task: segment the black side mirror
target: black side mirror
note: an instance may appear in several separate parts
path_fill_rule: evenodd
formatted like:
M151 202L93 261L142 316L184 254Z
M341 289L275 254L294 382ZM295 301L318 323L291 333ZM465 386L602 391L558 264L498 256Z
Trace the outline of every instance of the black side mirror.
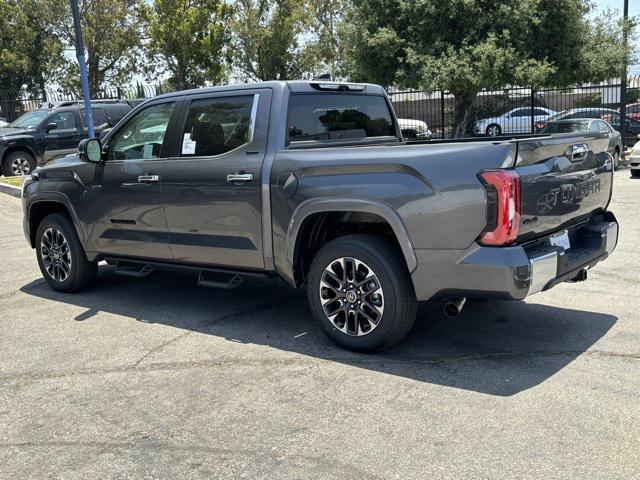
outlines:
M57 124L55 123L48 123L47 125L46 123L45 130L47 132L57 129Z
M96 139L83 139L78 146L78 150L80 158L86 161L96 163L102 161L102 147L100 141Z

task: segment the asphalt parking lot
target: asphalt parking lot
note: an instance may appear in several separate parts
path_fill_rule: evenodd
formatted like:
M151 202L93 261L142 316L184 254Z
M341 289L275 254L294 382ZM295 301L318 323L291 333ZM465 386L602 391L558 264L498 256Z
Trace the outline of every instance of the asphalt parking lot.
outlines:
M360 355L338 349L325 338L310 318L304 295L278 283L248 282L232 292L195 287L195 277L157 273L144 280L115 277L107 265L101 268L98 284L92 290L68 296L51 291L41 278L33 252L22 238L20 200L0 193L0 479L51 478L124 479L233 478L296 479L449 478L640 479L640 278L638 258L640 231L640 180L630 180L628 170L617 171L612 209L621 223L621 237L613 257L591 271L588 282L562 285L524 302L474 302L455 321L444 318L440 304L421 304L418 321L406 341L380 355Z

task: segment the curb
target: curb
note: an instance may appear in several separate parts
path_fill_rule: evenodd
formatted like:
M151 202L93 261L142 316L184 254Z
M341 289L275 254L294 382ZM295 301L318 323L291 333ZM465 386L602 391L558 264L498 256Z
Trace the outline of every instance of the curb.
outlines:
M0 182L0 192L5 193L18 198L21 198L21 188L6 184Z

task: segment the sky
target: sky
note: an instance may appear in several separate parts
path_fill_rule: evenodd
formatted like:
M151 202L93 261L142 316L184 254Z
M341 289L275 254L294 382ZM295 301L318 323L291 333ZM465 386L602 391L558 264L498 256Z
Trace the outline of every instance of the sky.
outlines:
M624 0L592 0L597 10L602 11L608 8L612 8L617 9L622 13L623 8ZM640 15L640 0L629 0L629 15L634 16Z
M594 15L605 11L608 9L617 9L621 17L625 0L592 0L595 8ZM640 0L629 0L629 16L640 16ZM640 76L640 64L636 64L634 65L630 65L628 71L629 75ZM640 57L640 45L636 45L637 56Z

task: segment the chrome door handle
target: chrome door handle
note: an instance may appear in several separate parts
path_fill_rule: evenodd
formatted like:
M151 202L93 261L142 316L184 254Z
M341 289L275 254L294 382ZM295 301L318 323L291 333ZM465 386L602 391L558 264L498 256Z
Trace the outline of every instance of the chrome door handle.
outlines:
M228 174L227 177L227 182L248 182L253 181L253 174L251 173L247 173L237 172L239 173L232 174Z
M138 176L138 182L141 183L156 183L158 182L160 177L157 175L142 175Z

